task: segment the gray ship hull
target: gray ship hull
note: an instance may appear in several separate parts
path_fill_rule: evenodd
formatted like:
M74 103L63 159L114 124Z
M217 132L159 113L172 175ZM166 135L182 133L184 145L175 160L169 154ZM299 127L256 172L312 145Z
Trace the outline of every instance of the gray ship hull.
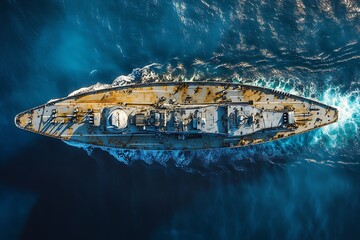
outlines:
M66 141L71 141L105 147L128 149L165 150L183 150L238 147L267 142L299 134L336 122L338 118L338 111L334 108L313 100L266 88L230 83L208 82L184 82L180 83L164 83L136 84L93 91L55 100L18 114L15 118L16 126L25 130Z

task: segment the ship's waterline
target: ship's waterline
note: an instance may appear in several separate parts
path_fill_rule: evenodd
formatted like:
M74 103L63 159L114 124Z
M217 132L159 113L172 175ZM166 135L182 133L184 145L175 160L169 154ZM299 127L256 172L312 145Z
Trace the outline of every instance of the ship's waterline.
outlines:
M18 114L15 118L15 125L22 129L67 141L71 141L100 146L127 149L162 150L185 150L239 147L262 143L287 137L309 131L337 121L338 117L338 112L335 108L309 99L270 89L233 83L205 82L182 82L180 83L157 83L135 84L119 87L114 87L73 95L47 103Z

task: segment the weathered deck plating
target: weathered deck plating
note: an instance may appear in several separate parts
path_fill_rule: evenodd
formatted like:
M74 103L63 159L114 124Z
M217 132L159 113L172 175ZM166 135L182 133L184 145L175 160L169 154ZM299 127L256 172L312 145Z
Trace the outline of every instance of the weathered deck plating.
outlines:
M185 150L244 146L266 142L302 133L337 121L338 111L334 108L312 100L265 88L231 83L205 82L188 82L184 83L159 83L131 85L100 90L58 99L18 114L15 118L15 123L17 127L40 134L61 139L94 145L128 149Z

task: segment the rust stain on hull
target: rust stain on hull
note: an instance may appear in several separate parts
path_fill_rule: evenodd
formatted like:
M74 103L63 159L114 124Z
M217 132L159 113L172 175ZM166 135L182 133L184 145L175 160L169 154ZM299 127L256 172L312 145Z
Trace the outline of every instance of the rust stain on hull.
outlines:
M260 87L228 83L206 82L188 82L186 83L159 83L132 85L99 90L63 98L53 101L18 114L15 118L16 126L22 129L47 136L72 141L101 146L129 149L184 150L231 147L241 147L280 139L302 133L336 122L338 117L337 109L315 101L286 93Z

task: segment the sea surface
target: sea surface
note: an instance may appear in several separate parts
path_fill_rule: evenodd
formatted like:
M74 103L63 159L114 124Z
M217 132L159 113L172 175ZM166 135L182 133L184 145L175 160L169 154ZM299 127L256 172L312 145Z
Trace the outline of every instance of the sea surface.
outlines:
M360 10L360 2L356 0L283 0L266 1L184 0L107 0L78 1L62 0L0 0L0 239L360 239ZM128 151L113 149L94 149L83 145L71 146L60 141L16 129L13 120L15 114L53 99L65 96L81 88L91 86L96 87L128 81L205 81L210 80L236 82L268 87L318 100L339 109L339 122L295 137L265 144L232 150L198 151L194 152Z

